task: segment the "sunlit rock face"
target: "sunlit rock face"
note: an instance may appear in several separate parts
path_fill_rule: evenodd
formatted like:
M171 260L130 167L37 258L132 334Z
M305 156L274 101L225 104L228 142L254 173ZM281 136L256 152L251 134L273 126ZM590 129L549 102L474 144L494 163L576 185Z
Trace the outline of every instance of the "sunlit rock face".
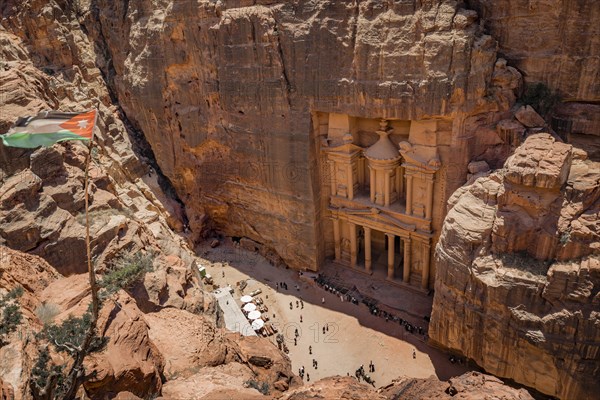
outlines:
M565 100L585 102L597 101L600 93L600 40L598 24L600 17L600 4L595 1L571 1L549 0L534 1L524 0L469 0L469 5L478 12L487 31L498 41L500 53L523 73L527 82L542 82L554 90L558 90Z
M436 252L438 266L433 311L429 334L433 342L458 351L474 360L488 372L498 376L510 378L547 394L566 399L592 398L599 388L600 331L600 230L598 214L600 210L600 164L587 158L586 152L559 141L546 132L530 135L507 161L502 169L480 178L460 189L452 197Z
M275 250L285 263L295 268L317 269L322 260L333 253L329 212L323 191L329 184L319 157L323 132L321 115L338 114L354 118L376 119L383 118L405 122L429 120L440 126L429 135L414 135L408 142L440 148L441 166L434 219L441 226L446 198L465 181L467 162L476 154L483 153L485 147L501 143L491 126L513 104L521 75L497 60L495 40L481 32L475 11L462 9L455 1L352 2L348 1L167 1L159 4L138 0L125 3L100 0L84 22L112 60L104 69L127 116L143 130L164 173L169 177L187 208L191 229L198 235L214 228L228 235L248 237Z

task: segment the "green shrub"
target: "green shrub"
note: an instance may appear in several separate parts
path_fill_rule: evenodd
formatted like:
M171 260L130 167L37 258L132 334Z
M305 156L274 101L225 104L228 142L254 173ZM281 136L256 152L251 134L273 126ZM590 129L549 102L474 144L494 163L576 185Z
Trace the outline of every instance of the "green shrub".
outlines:
M12 332L14 332L22 321L22 314L17 300L23 293L23 287L18 287L8 292L5 296L0 297L0 313L1 317L0 322L0 347L4 345L6 337Z
M64 367L60 365L55 365L50 358L48 347L44 347L40 349L39 355L32 369L30 377L30 385L34 399L56 399L63 398L67 389L65 384Z
M90 332L92 325L92 315L89 310L80 317L70 316L60 324L48 324L37 335L37 339L43 344L39 349L39 355L32 369L30 380L32 394L35 399L64 399L67 392L75 390L72 385L78 385L81 377L75 380L70 379L70 374L67 370L68 362L62 365L53 364L49 352L49 346L53 346L57 353L66 353L65 359L70 358L74 360L103 348L108 338L98 336ZM86 347L86 338L91 335L90 345Z
M111 267L109 271L102 278L100 285L110 294L117 292L120 289L129 289L136 282L142 279L145 274L153 269L153 262L154 256L150 253L143 254L139 253L132 254L128 253L118 258L116 262Z
M59 325L54 324L46 325L39 335L40 338L48 340L59 352L65 352L72 356L83 350L83 346L86 335L89 330L91 322L91 312L86 312L80 317L70 316ZM94 351L102 347L103 340L94 337L93 343L90 347L89 352Z

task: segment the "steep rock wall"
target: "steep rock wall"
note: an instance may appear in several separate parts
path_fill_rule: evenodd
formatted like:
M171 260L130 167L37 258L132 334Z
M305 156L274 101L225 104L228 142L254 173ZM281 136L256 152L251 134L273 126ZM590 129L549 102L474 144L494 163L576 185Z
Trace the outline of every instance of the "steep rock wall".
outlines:
M552 396L567 399L591 399L600 388L600 228L600 164L588 159L584 151L557 141L550 134L540 133L528 137L501 169L479 179L457 191L449 203L450 207L436 251L438 262L434 302L429 334L433 342L460 352L494 375L510 378Z
M600 3L596 1L544 0L469 0L467 5L478 11L486 29L499 43L499 52L524 74L526 82L542 82L551 88L559 91L565 100L587 102L600 100L600 23Z
M104 68L127 115L143 130L164 173L170 178L188 209L191 229L197 234L215 228L231 236L247 236L272 248L292 267L316 269L324 256L320 204L321 175L317 161L318 140L310 113L333 112L368 118L426 119L437 116L452 121L447 145L452 147L454 168L443 172L452 176L441 203L464 182L467 162L487 145L500 143L493 130L480 128L495 123L515 99L511 73L502 62L493 82L496 42L481 32L475 12L460 8L457 1L445 0L389 2L371 1L196 1L165 1L157 3L134 0L125 3L93 0L85 24L112 59Z

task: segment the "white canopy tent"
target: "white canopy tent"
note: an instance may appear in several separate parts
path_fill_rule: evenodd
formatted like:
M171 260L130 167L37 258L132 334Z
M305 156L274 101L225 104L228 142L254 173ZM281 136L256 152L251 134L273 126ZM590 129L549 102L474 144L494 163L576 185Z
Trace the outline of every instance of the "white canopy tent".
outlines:
M260 318L261 316L261 315L260 311L256 310L255 311L251 311L248 315L248 318L251 320L255 320Z
M256 310L256 305L252 303L247 303L243 306L243 310L247 312L251 312Z
M264 321L261 319L257 319L253 321L251 327L256 331L262 329L264 325Z
M254 299L251 296L247 295L243 296L240 299L242 303L248 303L252 301Z

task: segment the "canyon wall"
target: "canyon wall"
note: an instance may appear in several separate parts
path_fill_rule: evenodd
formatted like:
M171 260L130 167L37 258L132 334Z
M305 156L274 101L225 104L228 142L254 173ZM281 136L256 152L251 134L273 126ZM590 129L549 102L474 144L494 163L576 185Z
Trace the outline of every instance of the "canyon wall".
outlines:
M544 0L467 0L468 6L478 12L486 31L498 41L500 54L522 73L526 82L531 83L541 82L560 93L564 100L582 102L600 102L600 23L600 3L596 1Z
M548 133L534 133L518 148L501 169L478 178L456 192L449 202L449 210L436 251L438 266L433 310L429 334L433 342L463 354L494 375L509 378L555 397L567 399L591 399L600 388L600 164L588 158L585 151L560 142Z
M85 25L111 60L102 68L129 119L142 130L153 149L163 173L170 179L186 206L191 228L197 236L213 229L231 236L249 237L275 250L287 264L295 268L317 269L326 254L333 253L333 245L324 241L323 230L331 229L327 209L321 205L323 183L327 181L319 164L319 113L336 113L361 118L411 120L442 120L447 128L431 143L426 138L414 138L442 148L441 183L433 217L441 225L445 200L464 182L469 159L502 142L491 127L513 103L519 86L519 73L496 60L496 41L482 33L475 13L450 0L386 2L376 1L171 1L153 2L134 0L125 3L95 0L87 2L91 11L85 14Z
M153 165L152 155L111 97L100 70L95 66L104 60L81 25L73 2L28 0L3 2L0 7L0 131L5 132L17 118L49 109L78 111L97 106L98 114L89 178L91 252L99 283L115 261L128 254L147 254L152 261L152 269L140 280L104 300L97 329L106 337L106 347L84 358L85 380L79 397L95 399L120 398L132 399L155 398L163 394L168 399L198 397L225 390L237 399L261 396L256 390L242 387L248 379L257 379L285 390L293 380L289 359L265 338L256 338L250 343L238 335L216 327L216 307L211 295L204 292L191 267L197 259L184 233L184 216L180 205ZM59 323L69 316L82 316L91 301L87 270L85 237L84 188L87 148L78 142L66 142L48 148L26 149L6 147L0 143L0 296L17 287L23 288L23 295L16 300L23 317L15 331L2 336L0 347L0 398L10 400L33 399L31 376L41 348L49 344L38 334L46 323ZM53 361L69 366L69 357L49 345ZM182 383L187 378L202 381L202 385ZM191 393L198 385L203 391Z

